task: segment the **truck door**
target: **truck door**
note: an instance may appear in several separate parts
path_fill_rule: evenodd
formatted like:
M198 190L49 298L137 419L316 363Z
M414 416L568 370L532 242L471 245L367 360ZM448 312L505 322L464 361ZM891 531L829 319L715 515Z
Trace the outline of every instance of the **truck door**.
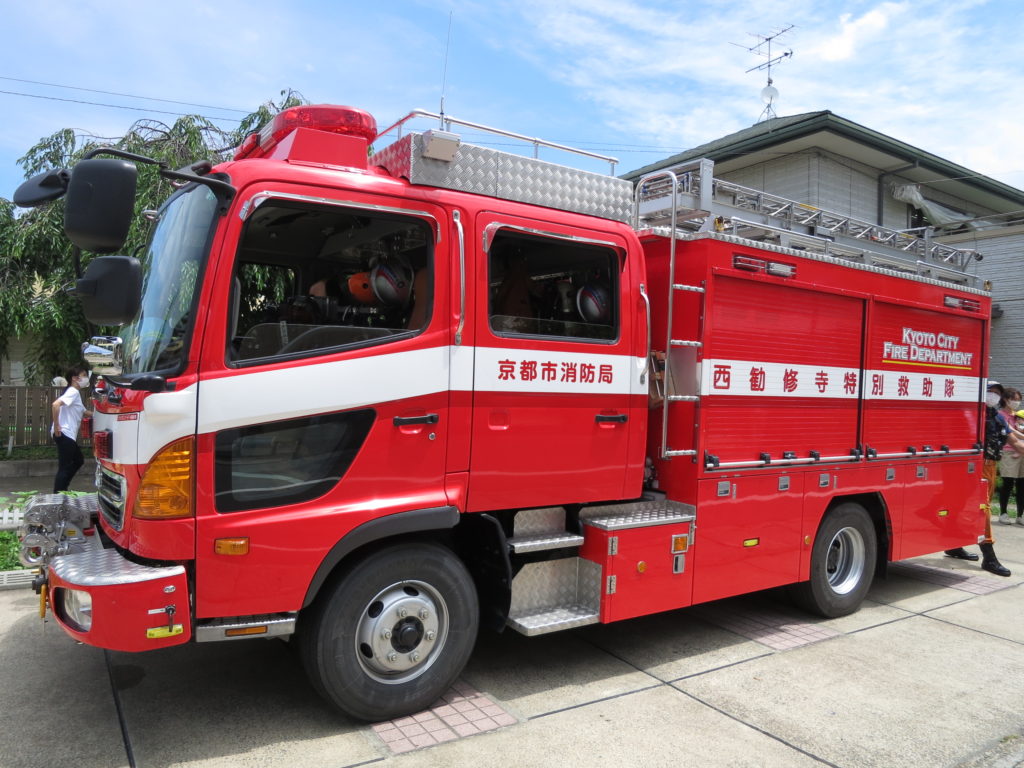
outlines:
M622 498L626 481L630 430L643 429L630 409L632 381L639 376L637 361L633 356L634 302L628 300L630 283L624 238L615 235L484 212L477 221L476 289L473 417L468 504L471 510L526 507Z
M291 595L296 610L315 570L330 548L352 529L374 517L447 505L443 481L449 405L448 365L447 286L445 215L441 209L352 192L336 199L324 198L324 191L282 186L259 191L245 202L225 241L232 244L221 255L213 281L198 408L197 485L197 613L198 617L263 613L272 602L281 610L283 592ZM246 572L260 577L238 580L238 562L217 541L245 539Z

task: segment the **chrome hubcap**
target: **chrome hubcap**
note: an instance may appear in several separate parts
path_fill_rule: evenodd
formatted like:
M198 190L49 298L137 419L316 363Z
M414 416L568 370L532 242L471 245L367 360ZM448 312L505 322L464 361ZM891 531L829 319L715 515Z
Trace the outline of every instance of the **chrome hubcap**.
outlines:
M423 673L436 659L446 640L448 628L448 617L445 602L439 593L431 586L420 581L403 581L383 589L367 605L361 615L355 637L357 658L367 674L381 682L400 683L413 679Z
M846 527L837 532L830 542L826 557L826 572L829 585L836 594L847 594L856 588L861 581L865 566L865 543L860 531L851 527Z

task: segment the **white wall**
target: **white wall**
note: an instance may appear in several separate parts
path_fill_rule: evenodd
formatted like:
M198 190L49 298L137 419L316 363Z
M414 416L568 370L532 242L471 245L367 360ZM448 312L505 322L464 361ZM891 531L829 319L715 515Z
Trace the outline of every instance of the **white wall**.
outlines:
M812 205L828 211L870 222L876 222L878 215L878 186L880 170L852 159L818 149L793 154L725 173L720 176L732 182ZM908 206L892 197L888 189L894 184L913 183L898 176L886 176L883 180L883 225L896 230L909 227ZM923 193L930 199L977 216L994 212L926 185Z
M1002 310L1002 315L993 320L991 345L990 376L1004 384L1024 390L1024 225L998 231L946 237L941 241L960 248L972 248L979 251L984 258L974 266L974 271L980 278L991 281L993 302Z

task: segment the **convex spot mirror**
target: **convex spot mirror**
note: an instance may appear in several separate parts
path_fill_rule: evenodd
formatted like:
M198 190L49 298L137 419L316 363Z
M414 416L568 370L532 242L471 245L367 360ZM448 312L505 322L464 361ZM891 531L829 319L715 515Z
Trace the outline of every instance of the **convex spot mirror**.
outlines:
M120 325L133 320L140 308L142 287L142 267L138 259L122 255L96 257L89 263L82 278L78 279L73 293L81 299L83 312L87 320L97 325Z
M60 198L66 192L71 172L62 169L43 172L23 182L14 193L13 201L17 206L29 208L38 206Z
M123 342L120 337L112 336L94 336L82 345L82 357L96 375L115 376L120 375L122 371L121 356L121 346Z
M137 173L137 167L126 159L85 159L72 168L66 194L64 225L66 236L83 251L105 254L117 251L124 245L134 213Z

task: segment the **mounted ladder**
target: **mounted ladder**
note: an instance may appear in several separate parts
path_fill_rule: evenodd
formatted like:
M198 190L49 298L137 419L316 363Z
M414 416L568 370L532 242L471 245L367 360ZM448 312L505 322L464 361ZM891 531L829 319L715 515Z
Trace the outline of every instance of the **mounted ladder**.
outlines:
M696 455L696 451L673 449L668 443L669 414L673 403L700 403L700 394L679 394L673 379L672 351L684 348L702 349L701 340L672 338L675 298L684 291L704 295L704 287L677 283L675 267L677 237L695 232L714 232L915 277L974 287L978 278L966 272L968 265L983 258L977 251L954 248L931 240L931 228L926 229L923 237L845 216L713 177L714 161L699 158L670 169L645 175L637 181L633 204L633 226L637 231L648 230L670 238L666 347L662 357L652 350L649 365L658 395L662 398L661 459Z
M933 241L931 228L924 228L922 238L911 232L893 229L715 178L713 160L699 159L679 165L668 172L657 172L641 178L637 184L634 208L634 227L638 229L679 228L689 232L712 231L855 262L958 284L975 286L977 278L966 271L971 262L983 258L977 251L957 248Z

